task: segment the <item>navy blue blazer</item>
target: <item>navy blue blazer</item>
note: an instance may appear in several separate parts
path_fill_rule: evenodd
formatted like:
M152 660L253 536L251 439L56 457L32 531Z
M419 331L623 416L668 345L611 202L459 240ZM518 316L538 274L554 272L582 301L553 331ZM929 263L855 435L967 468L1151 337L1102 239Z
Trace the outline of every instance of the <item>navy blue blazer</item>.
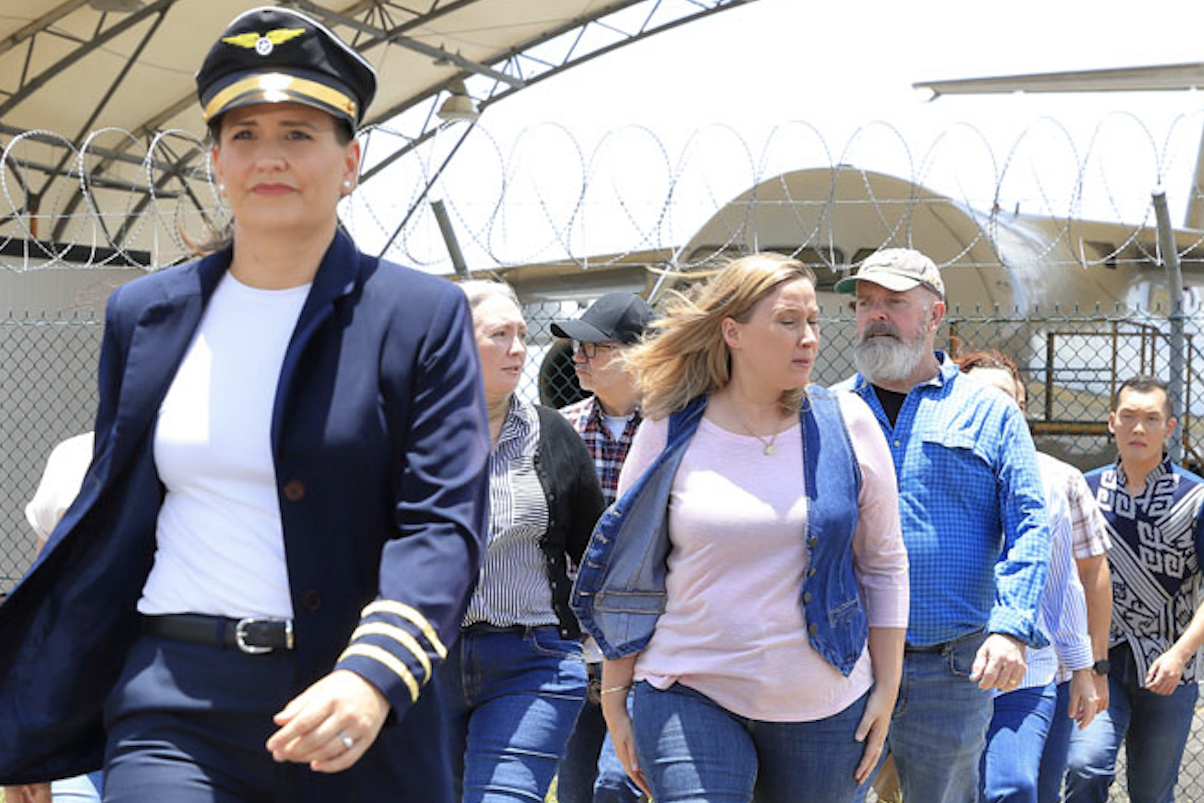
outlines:
M488 426L470 312L461 291L445 280L362 255L340 232L321 262L285 356L274 406L271 434L295 623L297 693L337 667L358 672L383 692L421 752L440 713L429 692L418 694L457 633L483 555L487 499ZM231 254L227 251L138 279L116 290L109 301L99 369L99 400L94 457L79 494L30 571L0 608L0 783L17 783L69 776L100 767L103 748L102 707L141 628L135 606L152 563L157 515L163 493L151 451L156 413Z

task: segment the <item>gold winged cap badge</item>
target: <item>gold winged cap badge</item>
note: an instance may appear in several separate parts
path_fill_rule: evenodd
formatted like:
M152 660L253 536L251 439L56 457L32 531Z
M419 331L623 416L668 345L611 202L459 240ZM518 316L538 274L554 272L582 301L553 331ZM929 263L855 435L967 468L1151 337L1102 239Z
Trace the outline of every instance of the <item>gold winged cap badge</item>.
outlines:
M282 44L305 33L305 29L301 28L294 29L275 29L261 35L256 32L249 32L222 38L222 42L246 49L254 49L259 55L264 56L270 54L276 45Z

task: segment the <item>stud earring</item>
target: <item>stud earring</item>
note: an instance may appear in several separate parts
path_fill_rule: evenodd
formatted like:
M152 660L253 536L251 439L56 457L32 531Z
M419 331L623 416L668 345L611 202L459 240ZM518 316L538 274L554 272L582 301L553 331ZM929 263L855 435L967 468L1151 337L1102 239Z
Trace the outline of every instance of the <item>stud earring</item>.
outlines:
M226 185L223 183L218 183L217 187L219 194L224 194L226 190Z
M342 180L342 186L344 190L349 191L351 190L351 180Z

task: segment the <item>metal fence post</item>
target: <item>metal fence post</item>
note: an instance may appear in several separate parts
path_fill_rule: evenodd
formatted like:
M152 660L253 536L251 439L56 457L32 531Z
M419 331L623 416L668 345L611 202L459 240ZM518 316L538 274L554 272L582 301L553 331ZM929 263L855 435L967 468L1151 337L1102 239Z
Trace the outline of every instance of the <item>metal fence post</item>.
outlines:
M1170 358L1168 382L1172 412L1186 417L1187 411L1184 405L1184 326L1182 308L1183 287L1177 248L1167 206L1165 192L1160 186L1151 193L1157 224L1160 259L1167 268L1169 285ZM1176 463L1181 462L1183 453L1182 432L1171 441L1169 447L1170 457Z

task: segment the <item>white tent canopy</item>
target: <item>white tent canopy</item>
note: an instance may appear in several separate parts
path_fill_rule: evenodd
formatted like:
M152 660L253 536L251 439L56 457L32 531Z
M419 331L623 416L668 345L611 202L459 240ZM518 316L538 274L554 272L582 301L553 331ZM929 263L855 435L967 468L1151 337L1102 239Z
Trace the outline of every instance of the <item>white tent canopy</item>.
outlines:
M187 214L200 220L213 205L193 77L210 45L235 15L265 3L241 0L7 0L0 14L0 214L0 243L8 253L31 242L82 246L120 254L138 248L156 264L171 237L157 222L143 223L149 208L158 222ZM461 81L480 108L577 64L669 28L752 0L609 0L285 0L281 3L313 15L360 51L378 69L382 86L365 122L390 125L386 154L374 145L376 170L427 139L441 122L435 113Z

